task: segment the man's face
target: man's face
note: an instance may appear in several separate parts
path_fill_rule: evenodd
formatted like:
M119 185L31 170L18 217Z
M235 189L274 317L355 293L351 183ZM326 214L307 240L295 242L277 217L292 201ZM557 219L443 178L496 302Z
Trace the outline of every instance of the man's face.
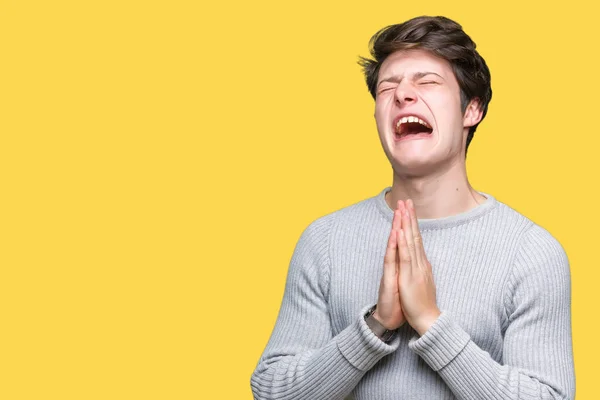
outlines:
M443 168L448 168L451 163L464 161L464 147L469 127L477 123L481 117L475 103L469 105L464 115L461 110L460 88L449 63L425 50L409 50L392 53L382 64L379 73L376 91L375 116L380 139L385 152L397 174L422 175Z

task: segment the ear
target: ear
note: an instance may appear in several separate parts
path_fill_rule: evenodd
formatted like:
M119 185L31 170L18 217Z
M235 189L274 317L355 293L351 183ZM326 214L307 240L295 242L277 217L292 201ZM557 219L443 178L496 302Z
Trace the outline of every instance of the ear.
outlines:
M463 118L463 125L465 128L469 128L475 125L480 122L483 114L480 101L478 98L473 98L470 102L466 108Z

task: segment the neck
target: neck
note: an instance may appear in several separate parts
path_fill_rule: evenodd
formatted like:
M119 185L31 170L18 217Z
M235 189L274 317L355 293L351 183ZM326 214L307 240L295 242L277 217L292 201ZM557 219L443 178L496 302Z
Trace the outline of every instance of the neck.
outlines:
M392 189L386 195L385 199L389 207L394 211L397 207L397 201L411 199L414 203L415 209L419 219L433 219L447 217L465 212L475 207L485 201L486 197L482 195L472 188L467 179L465 162L452 164L449 168L423 176L418 176L394 173Z

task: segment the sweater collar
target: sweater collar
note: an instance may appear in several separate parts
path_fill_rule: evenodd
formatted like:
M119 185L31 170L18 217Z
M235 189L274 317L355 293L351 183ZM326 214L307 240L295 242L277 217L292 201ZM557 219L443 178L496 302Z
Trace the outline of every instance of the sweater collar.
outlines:
M419 228L422 230L431 230L449 228L469 222L478 218L488 213L496 207L498 203L496 199L490 194L482 192L478 192L487 198L486 201L467 211L457 214L451 216L433 219L418 219ZM392 187L385 187L375 198L375 200L377 207L388 221L392 224L394 211L389 206L385 200L386 193L390 191Z

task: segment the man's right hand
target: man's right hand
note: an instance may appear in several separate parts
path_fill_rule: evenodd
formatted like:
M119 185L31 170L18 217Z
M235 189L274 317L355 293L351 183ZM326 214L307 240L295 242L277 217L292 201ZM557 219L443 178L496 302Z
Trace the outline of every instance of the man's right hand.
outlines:
M400 261L398 247L399 234L401 227L401 204L399 201L397 207L394 213L392 227L388 241L386 252L384 259L384 269L382 278L380 284L377 306L373 315L386 329L393 330L397 329L405 323L406 319L402 311L400 300L399 285Z

